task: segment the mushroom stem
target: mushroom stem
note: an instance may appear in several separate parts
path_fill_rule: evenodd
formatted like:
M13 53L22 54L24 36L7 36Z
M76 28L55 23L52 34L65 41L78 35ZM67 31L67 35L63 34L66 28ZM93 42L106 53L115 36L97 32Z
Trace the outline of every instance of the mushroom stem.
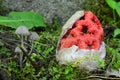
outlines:
M23 58L23 52L21 52L20 57L20 68L22 68L22 64ZM23 35L21 35L21 47L24 48L23 37Z
M32 60L30 57L29 55L28 57L28 55L23 48L24 47L19 46L19 47L22 51L25 56L26 58L27 56L27 58L30 62L33 67L36 68L40 66L38 65L33 61Z
M23 35L21 35L21 46L23 47L24 46L23 39Z
M20 68L22 68L22 64L23 56L23 52L21 52L20 57Z
M33 43L34 42L30 41L31 45L30 51L29 51L28 55L29 57L32 53L33 49ZM23 64L26 60L26 57L23 61Z

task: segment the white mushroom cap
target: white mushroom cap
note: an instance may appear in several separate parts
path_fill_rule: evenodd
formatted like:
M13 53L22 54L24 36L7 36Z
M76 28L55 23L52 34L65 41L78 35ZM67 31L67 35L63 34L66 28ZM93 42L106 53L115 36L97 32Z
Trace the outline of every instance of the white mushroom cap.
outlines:
M38 40L39 39L39 35L35 32L31 32L31 35L29 36L29 40Z
M22 52L20 48L18 47L16 47L14 52L17 53L21 53Z
M26 27L24 26L20 26L16 29L15 33L21 35L30 35L30 33Z

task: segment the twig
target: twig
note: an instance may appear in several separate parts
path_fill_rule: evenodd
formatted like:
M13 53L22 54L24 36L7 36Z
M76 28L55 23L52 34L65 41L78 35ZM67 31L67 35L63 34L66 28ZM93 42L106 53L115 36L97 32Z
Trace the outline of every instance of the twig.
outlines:
M55 46L57 45L55 44L50 40L47 38L46 39L50 42Z
M7 60L11 60L17 58L17 55L15 55L15 56L7 58L5 59Z
M108 69L110 69L110 67L113 63L113 62L115 59L115 54L114 54L110 63L107 68Z
M88 76L90 77L83 78L80 80L84 80L96 78L100 79L111 80L120 80L120 78L115 78L102 76Z

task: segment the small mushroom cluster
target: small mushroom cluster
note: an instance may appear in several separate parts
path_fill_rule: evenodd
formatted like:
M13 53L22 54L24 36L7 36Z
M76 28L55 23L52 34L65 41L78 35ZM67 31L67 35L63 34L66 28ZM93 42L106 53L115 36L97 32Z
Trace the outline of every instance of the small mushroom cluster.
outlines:
M16 29L15 34L18 34L16 35L20 36L21 41L21 45L20 45L23 49L24 51L28 53L29 56L32 52L33 47L33 43L32 43L34 40L38 40L39 39L39 35L35 32L31 32L24 26L20 26ZM23 60L23 56L24 58L22 50L17 46L15 49L15 53L19 53L20 57L20 66L22 69L22 65L25 60ZM25 43L26 43L25 38L26 36L27 38L31 43L31 48L30 50L27 50Z

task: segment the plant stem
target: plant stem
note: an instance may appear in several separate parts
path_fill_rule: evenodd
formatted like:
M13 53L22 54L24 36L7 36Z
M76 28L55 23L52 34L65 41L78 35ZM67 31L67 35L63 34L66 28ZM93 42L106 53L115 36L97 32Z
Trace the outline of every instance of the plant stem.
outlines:
M33 50L33 42L31 40L31 47L30 51L28 55L31 55Z
M116 20L115 10L113 8L113 15L114 23L112 24L115 24Z

